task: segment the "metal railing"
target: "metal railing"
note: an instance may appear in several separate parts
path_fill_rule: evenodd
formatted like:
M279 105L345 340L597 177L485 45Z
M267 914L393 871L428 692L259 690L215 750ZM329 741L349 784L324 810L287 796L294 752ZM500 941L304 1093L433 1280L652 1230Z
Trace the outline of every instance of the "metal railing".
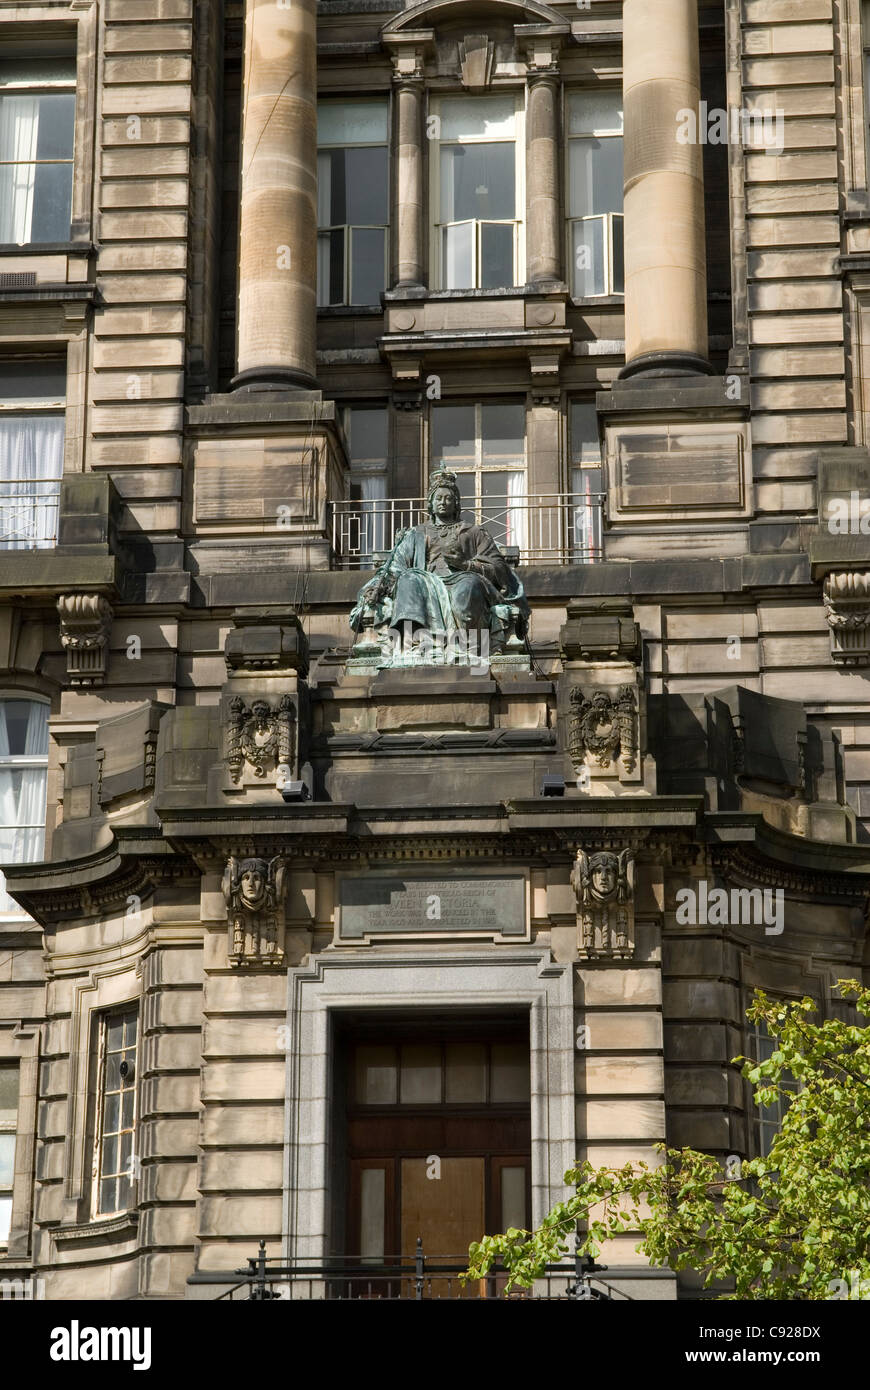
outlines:
M391 1258L374 1263L351 1257L340 1257L321 1263L281 1263L279 1257L266 1257L265 1241L261 1241L257 1256L248 1258L246 1268L229 1272L199 1271L189 1278L188 1284L230 1285L218 1300L349 1301L365 1300L404 1301L475 1299L607 1301L628 1299L606 1285L607 1267L595 1265L589 1257L576 1254L563 1262L549 1265L532 1288L506 1291L507 1273L500 1267L481 1280L465 1282L459 1277L467 1269L467 1256L426 1256L421 1238L417 1238L415 1255Z
M462 520L485 526L501 549L516 552L511 556L520 564L573 564L598 562L603 558L602 535L604 493L556 494L484 500L477 507L463 509ZM384 499L330 502L330 533L335 569L373 568L391 551L401 531L427 520L426 498Z
M27 549L52 548L56 545L59 498L59 479L52 493L25 490L20 482L0 481L0 549ZM44 489L46 482L39 480Z

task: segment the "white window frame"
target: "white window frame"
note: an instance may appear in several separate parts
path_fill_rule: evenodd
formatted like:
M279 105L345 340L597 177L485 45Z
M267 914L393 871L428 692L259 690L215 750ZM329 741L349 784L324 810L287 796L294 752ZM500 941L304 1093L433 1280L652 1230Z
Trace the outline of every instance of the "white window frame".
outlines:
M0 98L7 94L18 96L36 96L56 92L63 92L76 96L77 87L76 56L73 51L66 57L53 58L48 56L43 57L38 52L33 55L33 66L37 68L41 61L48 68L54 62L63 61L70 62L74 70L71 76L4 82L0 71ZM75 191L76 137L76 103L73 104L72 153L68 159L20 161L6 161L0 158L0 164L7 168L9 164L68 164L72 172L70 188L70 227L61 243L71 240L71 227L74 215ZM57 243L33 239L33 223L31 214L30 239L14 243L25 248ZM8 56L13 59L19 58L26 60L24 55L10 51Z
M363 565L379 554L391 548L393 541L394 520L389 501L389 475L390 417L388 404L383 401L352 401L340 406L342 425L350 450L350 485L360 484L365 480L376 480L382 483L380 496L356 499L355 504L358 509L358 533L353 535L354 522L349 519L347 524L352 531L348 539L351 550ZM373 458L361 460L354 458L351 419L351 412L368 411L382 411L386 421L386 454L383 460Z
M353 296L351 242L355 231L380 230L384 232L384 289L389 288L390 226L390 103L387 95L377 96L377 101L384 105L387 136L383 142L367 141L349 145L344 142L317 141L317 152L347 149L384 149L386 153L387 169L387 221L383 224L333 224L317 227L318 248L322 235L341 230L344 234L343 241L344 260L343 273L343 298L335 304L320 298L321 286L317 284L317 308L366 307L367 302L354 300ZM334 97L334 104L348 104L358 99L352 97ZM375 96L359 99L375 105ZM329 97L317 105L329 105Z
M131 1161L137 1157L136 1138L139 1119L139 1084L141 1045L141 1011L136 1000L100 1012L98 1018L96 1108L94 1118L94 1142L92 1162L91 1217L94 1221L115 1220L137 1206L138 1185L135 1172L131 1170L129 1177L130 1199L127 1207L101 1212L102 1155L108 1027L112 1020L132 1014L136 1019L135 1068L133 1087L133 1125L117 1130L119 1138L122 1133L132 1133Z
M0 1058L0 1069L11 1071L15 1073L17 1085L16 1090L16 1106L14 1118L11 1122L0 1118L0 1135L5 1136L12 1135L14 1139L12 1174L10 1185L0 1187L0 1199L9 1202L10 1212L9 1233L5 1236L0 1233L0 1253L7 1251L14 1227L15 1183L17 1164L21 1101L21 1067L17 1061Z
M765 1107L752 1102L750 1120L752 1139L752 1157L767 1157L773 1140L781 1128L787 1108L779 1095L773 1105ZM766 1059L777 1048L777 1042L768 1032L764 1020L752 1022L747 1020L748 1030L747 1055L757 1063ZM802 1088L796 1080L790 1082L781 1078L779 1086L795 1095ZM753 1097L756 1087L749 1083ZM784 998L779 1002L788 1003L793 1001Z
M0 551L15 549L53 549L57 543L59 499L67 440L67 393L66 388L62 397L0 397L0 420L21 417L57 416L64 420L64 433L60 473L50 477L33 480L41 486L51 482L58 484L54 493L36 491L31 494L24 492L9 492L9 498L20 498L22 504L30 503L29 507L22 505L16 509L11 507L7 510L4 499L7 488L20 487L21 483L8 479L0 479ZM34 504L41 500L54 510L54 523L47 538L41 541L37 534L38 528L34 526L35 514ZM27 524L28 535L8 531L6 518L9 514L20 517L26 514L31 518ZM29 360L34 369L40 365L57 364L57 359L37 359ZM17 543L29 539L31 544L24 546Z
M474 242L475 285L467 288L480 289L481 273L481 225L512 225L514 229L513 248L513 285L493 288L516 288L526 283L525 177L525 119L524 96L513 89L489 88L490 95L513 96L515 125L514 131L516 215L514 219L463 219L450 223L441 222L440 198L442 145L462 145L512 143L509 139L500 139L485 135L473 135L443 140L439 138L431 141L430 176L430 283L435 290L448 290L442 283L442 240L444 227L464 225L472 221L475 228ZM463 92L449 92L432 99L429 110L440 121L444 103L458 97L472 101L476 98ZM455 289L455 293L462 294L464 289Z
M565 163L564 167L566 220L567 231L566 264L569 268L569 281L572 298L584 300L618 296L623 298L625 289L618 291L614 288L615 272L614 225L617 220L624 226L624 215L623 211L594 214L587 214L577 217L570 215L571 177L571 147L573 143L594 139L624 139L624 121L619 129L609 127L593 128L582 133L569 134L569 105L572 96L588 94L591 89L577 88L569 89L564 92L563 128L565 132ZM603 224L603 241L605 261L604 274L604 289L598 294L579 294L576 283L575 246L574 228L577 223L598 222ZM606 90L617 92L616 88L610 87Z
M504 398L505 401L481 399L473 401L458 399L432 403L429 421L429 476L440 465L433 453L434 429L434 413L439 407L474 407L475 451L473 462L446 460L443 464L444 468L459 475L473 474L475 479L474 498L475 516L479 518L484 501L482 494L482 477L484 473L523 472L526 478L526 495L528 495L528 425L527 412L523 406L524 423L522 463L512 462L507 454L502 461L484 460L482 422L482 407L503 404L520 405L521 401Z

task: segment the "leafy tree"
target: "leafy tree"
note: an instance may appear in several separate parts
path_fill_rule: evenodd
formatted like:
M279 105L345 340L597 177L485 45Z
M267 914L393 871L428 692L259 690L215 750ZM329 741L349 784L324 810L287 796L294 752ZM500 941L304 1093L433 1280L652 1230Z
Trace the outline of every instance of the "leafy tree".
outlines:
M564 1174L576 1194L555 1206L532 1233L513 1228L470 1245L468 1279L481 1279L498 1260L509 1273L507 1288L527 1287L566 1252L569 1237L582 1226L580 1253L598 1256L603 1241L632 1230L643 1235L638 1248L655 1266L702 1272L705 1288L725 1282L732 1291L719 1296L742 1300L806 1300L848 1296L841 1290L857 1287L870 1297L870 1028L834 1019L813 1023L814 1001L785 1002L756 991L746 1017L764 1023L777 1044L769 1060L733 1059L755 1088L755 1103L769 1107L779 1096L788 1107L769 1154L724 1172L717 1158L692 1149L659 1147L661 1164L596 1169L587 1161ZM854 980L839 980L837 987L844 998L854 995L857 1013L870 1017L870 991Z

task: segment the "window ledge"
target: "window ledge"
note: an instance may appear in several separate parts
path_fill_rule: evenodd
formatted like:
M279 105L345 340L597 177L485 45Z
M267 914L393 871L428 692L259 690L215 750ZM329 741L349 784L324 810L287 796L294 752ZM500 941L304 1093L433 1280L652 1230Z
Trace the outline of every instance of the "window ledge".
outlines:
M0 303L71 302L91 303L97 299L97 284L85 282L61 282L57 283L43 282L32 285L0 289Z
M139 1210L132 1209L113 1217L102 1218L97 1217L89 1221L67 1226L54 1228L52 1234L56 1243L61 1243L105 1238L130 1237L138 1235L139 1217Z
M563 282L553 281L535 285L527 284L514 286L483 289L455 289L435 291L422 286L403 289L397 288L384 293L385 304L396 303L411 300L418 302L422 300L444 301L449 300L480 300L506 298L535 298L554 295L567 295L569 287ZM622 302L623 296L618 296L618 302Z
M51 243L0 243L0 257L23 257L47 256L62 254L89 256L97 250L91 242L74 242L70 241Z
M577 298L572 296L570 300L572 307L582 309L594 309L598 307L625 307L625 294L620 294L594 296L586 298Z
M379 305L340 305L318 306L317 311L318 318L355 317L381 317L385 310Z

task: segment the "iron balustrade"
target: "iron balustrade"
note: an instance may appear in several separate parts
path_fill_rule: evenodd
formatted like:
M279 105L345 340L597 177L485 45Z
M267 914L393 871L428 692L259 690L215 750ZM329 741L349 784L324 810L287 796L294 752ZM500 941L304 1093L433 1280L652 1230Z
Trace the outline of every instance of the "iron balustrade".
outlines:
M187 1280L190 1285L230 1285L217 1300L292 1301L414 1301L473 1298L542 1301L630 1301L629 1296L608 1286L617 1278L662 1277L659 1270L629 1267L616 1269L595 1265L591 1258L577 1253L561 1262L548 1264L533 1288L506 1290L507 1272L499 1265L482 1279L464 1282L460 1278L467 1268L467 1256L427 1256L418 1237L414 1256L388 1257L375 1263L356 1257L336 1257L320 1263L282 1262L280 1257L267 1257L265 1242L261 1240L257 1255L248 1258L247 1267L233 1271L198 1271Z
M482 500L476 507L463 509L462 520L485 526L502 549L513 552L510 557L520 564L562 564L595 563L603 559L602 536L604 493L567 493ZM328 503L330 534L335 569L375 568L392 549L401 531L427 520L427 504L424 498L386 498L360 501L339 500Z
M0 549L25 549L52 548L56 545L60 479L36 479L30 486L19 480L0 480Z

